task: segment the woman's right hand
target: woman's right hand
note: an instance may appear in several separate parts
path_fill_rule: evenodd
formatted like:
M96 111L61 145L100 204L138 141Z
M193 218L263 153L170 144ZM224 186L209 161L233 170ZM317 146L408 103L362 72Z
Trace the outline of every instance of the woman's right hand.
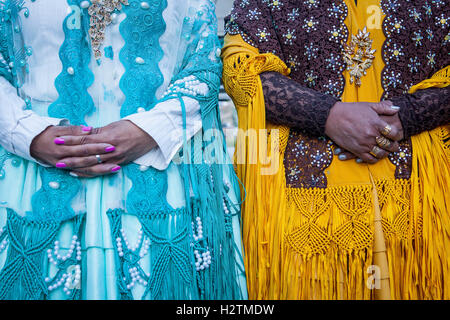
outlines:
M392 152L398 151L399 146L397 142L403 138L403 135L400 121L397 126L395 121L385 121L388 120L398 118L397 113L400 109L393 107L391 101L384 101L379 103L369 103L365 102L351 103L347 103L339 102L334 105L329 114L326 125L326 134L335 142L339 149L344 150L365 162L370 163L375 163ZM377 137L383 136L388 139L388 146L380 147L377 142ZM388 124L391 128L390 132L383 134L383 130ZM375 157L373 153L374 147L378 148Z
M79 126L49 126L42 132L33 139L30 148L30 152L31 156L40 162L49 165L62 169L64 169L64 164L59 161L69 157L82 157L100 155L106 154L115 151L115 147L107 143L96 143L65 146L64 141L61 137L66 136L88 136L91 132L93 128L91 127ZM108 166L112 164L104 164Z

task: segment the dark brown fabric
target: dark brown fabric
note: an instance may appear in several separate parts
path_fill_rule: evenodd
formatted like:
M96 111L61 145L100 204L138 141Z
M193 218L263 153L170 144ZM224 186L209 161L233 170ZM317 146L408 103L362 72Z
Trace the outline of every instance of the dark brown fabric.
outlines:
M289 136L285 152L284 162L286 181L286 186L294 188L326 188L327 184L327 180L324 170L330 166L333 158L332 142L324 138L312 139L306 136L297 130L291 130Z
M408 92L410 87L430 77L439 70L450 64L450 37L449 33L450 17L450 2L446 0L425 1L421 0L412 1L400 0L380 0L381 7L386 16L383 22L383 29L386 39L382 51L385 67L382 73L382 85L384 90L383 99L390 99ZM445 25L440 22L442 18L446 19Z
M389 154L388 159L396 166L395 175L395 179L408 179L411 177L412 167L412 144L410 139L401 141L399 151Z

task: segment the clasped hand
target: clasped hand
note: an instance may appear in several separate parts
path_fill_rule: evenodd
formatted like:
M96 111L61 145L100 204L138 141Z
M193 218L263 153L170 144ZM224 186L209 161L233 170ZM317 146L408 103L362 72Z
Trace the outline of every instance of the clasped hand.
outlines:
M137 159L155 147L156 143L151 136L128 120L122 120L100 128L96 128L81 126L50 126L40 134L34 138L30 147L31 156L42 163L56 167L61 169L68 170L75 176L88 178L115 173L120 171L121 167Z
M51 126L34 138L30 147L31 156L43 163L65 170L69 170L74 176L90 178L119 172L122 166L132 162L156 147L156 143L151 136L128 120L121 120L100 128L96 128L81 126ZM392 152L398 151L399 147L398 142L403 139L403 130L398 114L399 109L393 106L389 100L379 103L347 103L339 102L335 104L331 110L326 123L326 135L336 143L335 153L339 155L339 160L347 160L357 158L357 162L375 163Z
M365 102L351 103L338 102L332 108L326 122L326 134L337 146L335 149L335 154L339 154L339 160L348 160L357 158L357 162L364 162L372 164L386 157L389 153L398 151L399 147L398 141L403 140L403 129L398 114L399 108L395 106L389 101L384 101L379 103L369 103Z

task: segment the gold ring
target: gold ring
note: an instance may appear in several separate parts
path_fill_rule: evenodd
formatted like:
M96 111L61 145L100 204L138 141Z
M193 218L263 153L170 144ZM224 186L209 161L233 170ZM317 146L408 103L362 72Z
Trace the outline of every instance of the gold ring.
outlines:
M383 153L383 150L377 146L374 146L372 150L368 153L377 158L381 158L381 153Z
M379 136L375 138L378 145L379 146L384 149L389 149L391 146L391 141L385 137L383 136Z
M392 128L388 123L381 131L382 135L385 136L389 136L392 130Z

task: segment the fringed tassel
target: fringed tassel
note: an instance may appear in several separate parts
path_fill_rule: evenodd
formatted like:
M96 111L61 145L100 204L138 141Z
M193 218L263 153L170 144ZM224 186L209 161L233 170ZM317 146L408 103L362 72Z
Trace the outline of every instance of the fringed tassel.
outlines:
M422 243L416 244L416 248L420 251L419 258L421 258L419 271L422 299L450 299L450 279L449 275L450 269L450 228L449 219L450 207L446 200L450 192L450 162L448 162L448 150L444 147L446 142L442 141L442 133L447 130L443 128L438 128L430 132L425 132L412 138L414 154L413 161L413 170L416 174L411 178L414 187L412 197L414 204L414 209L422 213Z
M446 202L449 192L450 163L448 159L448 151L445 138L448 134L448 130L442 127L429 132L425 132L412 138L413 150L412 175L410 181L400 180L393 186L388 184L379 185L379 190L384 189L385 199L382 205L382 213L384 221L384 231L387 236L386 240L390 274L391 295L393 299L450 299L450 279L448 275L450 271L450 226L448 222L450 209Z

